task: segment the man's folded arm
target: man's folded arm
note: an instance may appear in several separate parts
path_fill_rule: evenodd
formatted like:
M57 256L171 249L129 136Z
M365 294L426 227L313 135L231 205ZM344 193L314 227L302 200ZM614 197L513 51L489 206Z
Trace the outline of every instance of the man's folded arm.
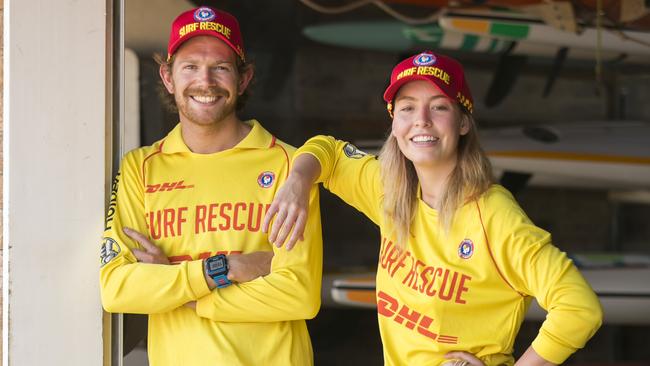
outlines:
M209 290L202 274L202 261L198 260L171 266L157 264L139 263L131 249L143 249L138 243L125 234L123 230L127 227L141 233L147 233L144 211L144 187L139 169L143 151L135 150L126 155L122 162L121 168L114 180L112 189L111 202L106 218L105 230L100 253L100 287L102 303L106 311L115 312L150 314L169 311L208 294Z
M310 195L309 213L303 241L290 251L273 246L275 253L271 266L271 272L267 275L245 283L235 284L228 287L214 290L208 295L197 300L196 309L198 315L215 321L234 322L272 322L314 318L320 307L320 298L322 270L322 241L317 187L315 185Z

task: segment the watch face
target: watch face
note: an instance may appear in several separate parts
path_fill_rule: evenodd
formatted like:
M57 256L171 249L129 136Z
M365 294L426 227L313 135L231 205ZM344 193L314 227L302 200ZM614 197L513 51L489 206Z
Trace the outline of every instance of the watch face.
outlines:
M214 271L224 267L224 260L221 258L217 258L217 260L209 262L209 269L210 271Z

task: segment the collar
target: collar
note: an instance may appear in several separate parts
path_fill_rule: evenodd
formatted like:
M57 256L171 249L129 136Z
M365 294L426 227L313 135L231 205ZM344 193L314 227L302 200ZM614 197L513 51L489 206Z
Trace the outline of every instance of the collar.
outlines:
M276 141L275 137L269 132L263 128L257 120L252 119L244 122L245 123L252 127L250 132L236 145L231 149L257 149L268 148L274 146ZM167 154L180 153L184 152L191 153L191 151L187 146L182 138L181 125L179 122L170 133L166 136L161 145L161 152Z

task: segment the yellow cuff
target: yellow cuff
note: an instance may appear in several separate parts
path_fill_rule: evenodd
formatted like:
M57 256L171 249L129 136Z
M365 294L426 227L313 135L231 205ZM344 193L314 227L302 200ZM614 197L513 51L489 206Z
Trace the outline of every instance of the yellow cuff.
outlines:
M571 355L576 351L576 349L559 343L551 338L550 336L540 333L531 344L537 354L546 360L555 364L561 364Z
M209 294L210 290L206 282L204 274L203 264L203 260L196 260L188 262L187 267L188 278L192 292L193 292L196 300Z

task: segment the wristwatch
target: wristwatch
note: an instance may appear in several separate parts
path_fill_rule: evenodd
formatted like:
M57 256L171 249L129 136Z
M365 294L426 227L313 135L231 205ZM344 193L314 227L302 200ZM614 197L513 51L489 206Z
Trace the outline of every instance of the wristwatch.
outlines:
M228 271L228 264L226 256L223 254L217 254L217 255L207 258L205 262L205 270L207 275L213 279L216 284L218 288L223 288L231 285L231 281L229 281L227 277Z

